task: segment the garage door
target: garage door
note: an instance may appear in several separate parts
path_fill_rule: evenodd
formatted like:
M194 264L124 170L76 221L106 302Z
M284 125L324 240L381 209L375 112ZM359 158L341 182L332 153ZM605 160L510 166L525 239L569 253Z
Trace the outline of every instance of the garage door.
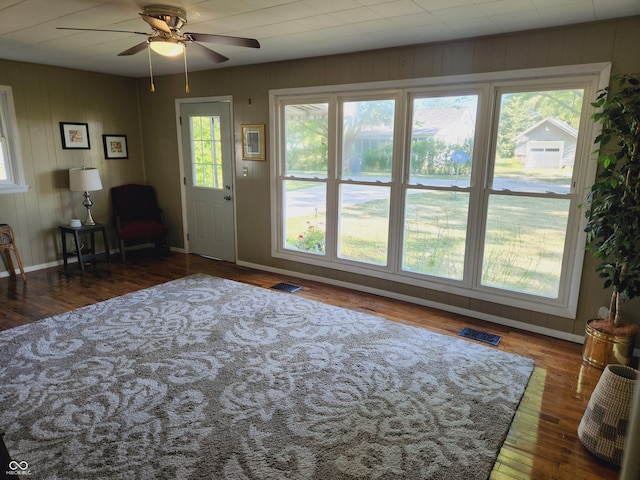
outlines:
M529 141L528 146L526 165L529 168L560 168L563 150L564 141Z

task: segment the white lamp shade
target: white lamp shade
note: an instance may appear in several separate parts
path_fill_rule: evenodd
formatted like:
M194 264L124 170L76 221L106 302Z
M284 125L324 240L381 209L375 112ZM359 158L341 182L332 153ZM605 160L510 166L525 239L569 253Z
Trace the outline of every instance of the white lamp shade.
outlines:
M69 183L71 191L95 191L103 189L98 169L96 168L73 168L69 170Z

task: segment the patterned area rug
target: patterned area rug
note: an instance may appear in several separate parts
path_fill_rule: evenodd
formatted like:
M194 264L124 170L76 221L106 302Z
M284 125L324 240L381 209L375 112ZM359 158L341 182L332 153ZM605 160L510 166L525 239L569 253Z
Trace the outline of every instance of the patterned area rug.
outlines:
M533 368L533 361L473 343L287 294L204 275L194 275L0 333L0 427L6 430L5 440L13 459L12 466L38 479L324 479L487 479Z

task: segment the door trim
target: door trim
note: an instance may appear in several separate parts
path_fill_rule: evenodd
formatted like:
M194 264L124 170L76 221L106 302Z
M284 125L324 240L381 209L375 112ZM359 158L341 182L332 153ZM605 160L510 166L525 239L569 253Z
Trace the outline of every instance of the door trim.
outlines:
M182 98L175 99L175 113L180 179L182 223L184 253L190 253L189 241L187 234L188 227L187 214L186 187L184 183L185 175L182 136L180 120L180 112L182 104L197 103L229 103L229 117L231 132L231 140L233 144L231 148L232 186L232 190L234 197L233 207L234 251L234 263L238 262L237 241L237 202L235 198L236 188L236 177L235 173L236 167L236 141L235 127L233 115L233 98L230 94L225 96Z

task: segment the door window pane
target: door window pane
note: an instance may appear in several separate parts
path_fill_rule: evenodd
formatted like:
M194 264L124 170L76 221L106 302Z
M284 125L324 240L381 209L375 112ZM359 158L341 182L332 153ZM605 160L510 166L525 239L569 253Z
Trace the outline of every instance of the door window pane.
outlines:
M584 94L583 89L572 89L501 94L500 111L496 143L496 152L493 182L493 189L526 192L536 192L569 193L574 168L579 126Z
M342 116L342 178L354 180L389 182L391 178L393 149L395 100L376 100L370 101L344 102Z
M326 178L328 169L328 104L323 103L309 104L286 105L284 109L285 163L285 175L289 176L317 178Z
M220 127L220 116L191 116L191 123L192 153L193 185L199 187L205 187L219 189L223 189L222 150Z
M407 190L404 230L403 261L403 270L452 279L462 280L464 271L464 261L469 201L469 194L462 192L439 192L411 189Z
M478 98L475 94L462 96L414 98L412 102L412 113L410 183L434 186L453 186L468 187L470 183L473 147Z
M507 195L491 195L489 199L489 207L482 273L482 284L488 286L552 298L558 297L570 201L564 199L531 197Z
M285 248L296 250L319 255L324 255L326 242L326 184L320 182L285 180L283 184L284 199L283 208Z
M338 226L339 230L338 247L338 254L340 258L378 265L386 265L388 253L390 187L363 185L342 185L340 187Z

